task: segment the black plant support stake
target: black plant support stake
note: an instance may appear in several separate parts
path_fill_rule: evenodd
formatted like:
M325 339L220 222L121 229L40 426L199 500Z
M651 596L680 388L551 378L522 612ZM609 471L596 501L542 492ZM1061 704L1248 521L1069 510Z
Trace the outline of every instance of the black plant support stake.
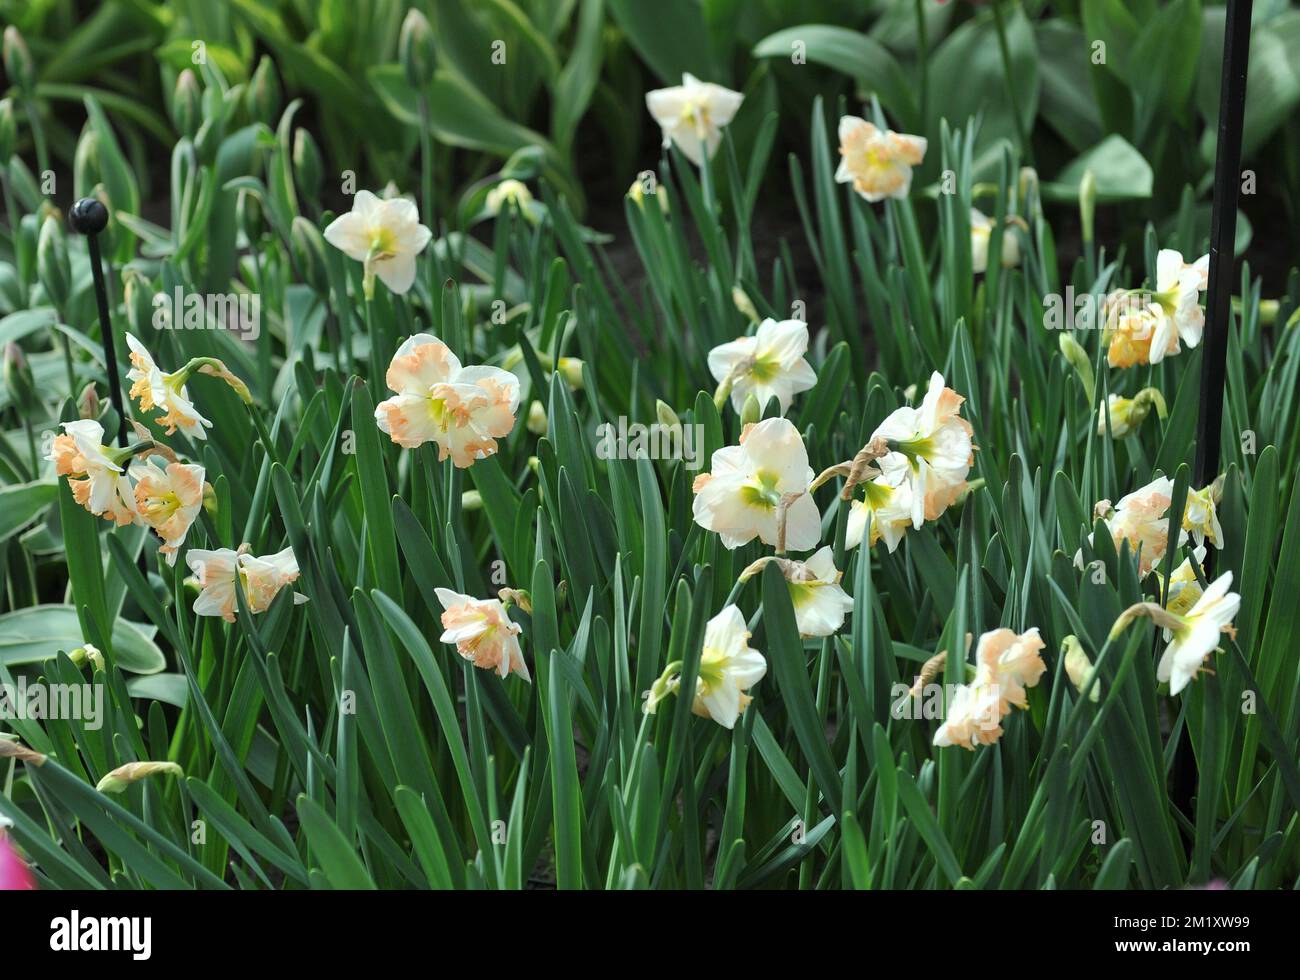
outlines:
M1226 361L1233 274L1234 251L1251 26L1252 0L1228 0L1227 8L1210 240L1206 323L1201 365L1201 401L1197 429L1194 474L1196 487L1205 487L1217 477L1220 461Z
M86 236L99 316L110 398L119 420L118 437L119 446L127 446L126 415L123 402L118 371L115 345L98 237L107 226L109 215L103 203L93 197L79 199L72 207L68 216L68 222L73 231Z

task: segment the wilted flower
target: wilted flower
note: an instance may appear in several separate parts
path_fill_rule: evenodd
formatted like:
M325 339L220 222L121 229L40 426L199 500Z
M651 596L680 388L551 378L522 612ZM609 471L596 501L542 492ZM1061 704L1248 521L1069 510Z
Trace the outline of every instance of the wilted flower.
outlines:
M766 674L766 661L762 655L748 646L749 632L743 615L735 605L729 605L707 623L691 712L702 717L708 717L730 730L753 699L746 692ZM681 664L677 662L669 665L647 696L643 710L648 714L653 714L662 700L679 689Z
M1035 686L1047 668L1040 655L1045 645L1039 634L1038 628L1034 627L1019 635L1010 629L1000 628L983 634L979 639L976 651L976 661L980 668L987 668L990 677L998 692L1000 710L1005 714L1012 707L1027 708L1026 688Z
M123 525L132 523L137 517L134 493L122 464L132 455L129 449L114 450L102 445L104 428L95 420L85 419L61 423L65 433L53 439L50 453L44 458L54 462L57 475L68 477L68 483L76 502L91 513Z
M1113 393L1108 396L1107 405L1099 408L1097 434L1104 437L1107 432L1107 416L1109 416L1110 432L1113 438L1124 438L1136 431L1141 425L1149 413L1152 407L1156 407L1158 417L1163 418L1168 414L1163 397L1157 389L1149 387L1140 391L1131 399Z
M386 375L387 386L397 394L376 405L375 417L378 427L404 448L414 448L431 441L438 443L440 460L451 458L455 466L463 468L498 451L496 439L506 437L513 429L520 396L518 379L508 371L492 366L462 366L455 354L439 339L426 333L408 337L393 357Z
M758 537L766 544L803 552L814 548L820 537L820 513L811 495L806 492L814 475L809 467L807 451L795 425L783 418L772 418L746 427L737 446L724 447L712 455L711 472L697 476L694 483L693 517L700 526L719 534L724 545L732 550ZM784 522L784 542L780 538Z
M418 209L413 201L403 197L383 199L368 191L362 190L355 195L352 210L336 218L324 231L324 239L351 258L364 263L364 284L367 297L373 296L373 279L377 275L391 291L404 295L413 285L416 272L416 257L428 244L432 236L431 230L419 223Z
M998 686L987 667L983 666L978 669L974 682L970 685L962 684L957 686L948 703L944 722L936 732L932 744L939 747L959 746L972 752L976 746L995 744L1003 733Z
M930 378L927 392L919 409L905 406L892 412L874 432L871 439L886 439L891 451L878 461L885 482L895 487L906 481L910 483L912 521L914 528L920 528L925 520L935 520L966 490L966 479L974 459L973 431L970 423L958 414L965 399L950 388L945 387L942 375L935 371Z
M663 131L665 147L673 142L693 164L702 165L706 156L711 158L721 141L721 129L732 121L743 100L742 94L713 83L702 82L689 73L684 73L681 85L647 92L646 105L651 115Z
M443 588L437 588L436 595L445 609L440 619L444 629L440 642L454 644L462 657L481 668L494 670L503 679L513 671L531 683L531 677L522 655L518 637L521 627L510 620L507 610L499 599L478 599Z
M881 130L870 122L856 116L845 116L840 119L838 130L841 160L834 179L841 183L851 183L857 193L869 202L875 203L886 198L907 198L912 180L912 168L921 164L927 148L926 138Z
M847 523L845 543L849 549L861 544L869 516L871 525L869 547L873 547L883 538L890 553L894 553L912 522L912 503L910 482L904 481L893 487L882 477L862 483L864 500L851 500Z
M973 207L970 214L972 262L972 270L976 275L987 271L989 249L992 232L995 226L994 220ZM1005 269L1020 265L1021 258L1019 239L1008 228L1004 230L1001 242L1001 264ZM1008 226L1021 219L1007 218Z
M761 408L771 398L777 398L782 415L787 412L795 394L811 389L816 384L816 375L804 356L810 343L807 324L797 319L778 321L768 318L760 323L754 335L740 338L713 348L708 355L708 366L713 376L720 384L718 401L729 393L734 409L740 413L749 395L754 394Z
M153 529L163 541L159 551L164 554L168 565L174 565L177 552L203 504L204 467L194 464L168 463L164 469L143 461L131 469L131 476L135 478L134 498L142 521Z
M845 616L853 609L853 600L839 584L842 574L835 566L832 547L824 546L805 562L773 556L762 557L750 565L740 576L742 582L761 572L764 566L770 563L776 563L787 582L799 631L802 636L831 636L843 626Z
M133 382L129 396L138 400L142 411L149 411L156 408L163 409L165 414L157 420L169 436L179 430L191 438L201 440L206 438L205 428L212 428L212 423L198 412L190 400L185 383L192 370L189 366L171 374L163 373L140 341L129 332L124 335L130 351L131 368L127 373L127 379Z

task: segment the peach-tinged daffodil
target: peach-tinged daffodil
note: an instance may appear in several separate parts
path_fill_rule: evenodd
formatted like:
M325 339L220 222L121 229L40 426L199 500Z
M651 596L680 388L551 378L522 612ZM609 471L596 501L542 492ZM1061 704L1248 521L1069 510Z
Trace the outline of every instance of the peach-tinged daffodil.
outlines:
M1139 554L1139 574L1146 576L1164 556L1168 546L1169 536L1169 522L1168 511L1172 503L1173 483L1168 477L1159 477L1141 488L1125 496L1113 508L1108 500L1099 501L1093 512L1106 524L1117 550L1126 539L1133 554ZM1180 529L1176 544L1180 546L1187 540L1187 533ZM1075 557L1076 567L1083 567L1081 548Z
M416 272L416 258L430 242L433 233L420 223L418 209L414 202L404 197L380 198L365 189L355 194L352 210L336 218L323 232L325 240L350 257L364 264L364 288L367 299L373 297L373 282L376 275L395 294L406 294L414 283Z
M161 371L150 353L138 339L128 332L125 337L130 353L131 368L127 371L127 379L133 382L129 392L130 397L137 400L142 411L148 412L156 408L164 410L164 415L158 419L158 425L163 426L168 436L179 430L191 438L201 440L208 438L204 429L212 428L212 423L198 412L190 399L186 384L190 374L199 366L195 361L178 371L169 374Z
M1221 633L1236 637L1232 621L1240 607L1241 595L1229 591L1233 577L1230 570L1211 583L1186 613L1176 613L1150 602L1138 603L1120 615L1109 635L1114 639L1137 618L1146 617L1165 630L1168 643L1157 666L1157 680L1170 683L1170 695L1178 695L1203 668L1205 660L1218 649Z
M725 447L712 454L711 471L697 476L694 482L693 518L698 525L719 534L726 548L736 549L756 538L780 550L805 551L815 548L821 535L820 513L811 495L807 492L814 475L808 464L807 450L794 424L783 418L774 418L746 426L738 445Z
M729 394L733 406L738 413L742 411L748 397L753 394L761 408L771 398L777 398L782 415L787 412L795 395L812 388L816 382L816 375L804 356L810 343L807 324L797 319L778 321L768 318L760 323L754 335L740 338L713 348L708 355L708 366L719 387L714 399L720 405Z
M520 398L519 380L510 372L494 366L462 366L458 358L440 339L427 334L417 334L407 339L396 352L386 373L386 385L397 394L376 405L375 417L378 427L400 446L413 449L432 440L439 446L439 460L451 458L455 466L465 468L497 451L496 439L508 436L514 426Z
M752 701L748 691L766 675L767 665L762 654L748 646L750 636L744 616L735 605L729 605L707 623L692 706L693 714L710 718L727 729L733 729L737 720ZM662 700L679 690L681 662L674 662L668 666L647 695L644 706L645 713L653 714Z
M909 483L913 527L919 529L925 520L936 520L967 488L966 478L974 461L973 429L970 422L958 415L965 398L944 385L943 376L934 371L920 408L904 406L891 413L874 432L872 438L885 440L890 450L878 463L883 479L892 486Z
M914 167L922 163L927 147L926 138L880 129L872 123L854 115L840 118L838 130L841 159L834 179L840 183L851 183L855 191L866 200L873 203L889 198L906 199L910 190Z
M684 73L681 85L647 92L646 104L650 113L663 132L665 148L673 142L694 165L701 166L706 157L711 158L722 141L722 128L731 123L743 100L743 94L716 84L701 81L689 73Z
M853 600L839 584L842 574L835 566L832 547L824 546L804 562L771 555L758 559L743 571L739 579L745 581L757 574L769 563L776 563L787 582L800 634L805 637L833 635L842 628L845 617L853 608Z
M55 463L56 475L67 476L70 489L76 502L92 514L111 520L120 525L132 524L138 517L134 493L125 469L126 463L140 447L134 446L122 449L111 449L103 444L104 429L99 422L89 419L61 423L64 433L53 438L50 453L44 458Z
M159 549L170 566L175 564L176 554L203 505L205 471L201 465L170 462L163 468L148 462L141 462L131 468L130 474L135 480L134 497L141 520L155 531L163 542Z
M444 630L439 641L455 645L460 656L480 668L493 670L503 679L513 672L531 683L531 676L524 660L518 638L521 627L510 619L506 607L499 598L479 599L443 588L436 588L436 595L444 610L440 618Z
M1005 714L1012 707L1027 708L1026 688L1035 687L1047 668L1040 655L1045 645L1039 634L1038 627L1033 627L1021 635L1008 628L1000 628L983 634L979 639L976 651L976 663L981 668L986 668L998 692L1000 710Z
M231 623L235 622L237 606L236 583L243 589L250 612L256 614L266 611L280 590L298 579L299 571L292 549L288 548L269 556L257 557L245 553L246 545L237 550L227 549L191 549L185 554L186 562L195 576L200 592L193 604L194 614L202 616L218 616ZM294 604L307 602L307 597L294 592Z
M1003 735L998 684L987 667L981 665L972 684L958 685L947 703L945 719L936 732L932 744L937 747L956 746L972 751L979 745L992 745Z

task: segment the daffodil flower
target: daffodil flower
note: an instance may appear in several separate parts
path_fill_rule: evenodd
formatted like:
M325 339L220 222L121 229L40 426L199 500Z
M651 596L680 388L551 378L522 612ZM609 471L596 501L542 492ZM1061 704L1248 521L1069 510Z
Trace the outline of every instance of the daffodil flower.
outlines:
M460 656L480 668L493 670L503 679L513 672L531 683L531 676L524 660L518 638L522 628L510 620L507 610L499 598L479 599L444 588L436 588L436 595L444 609L440 621L444 629L439 641L455 645Z
M500 182L488 192L485 201L485 212L491 216L498 216L506 206L513 205L530 222L537 221L537 206L529 188L521 181L514 179L507 179Z
M414 448L433 440L439 447L439 460L451 458L455 466L463 468L498 451L496 439L506 437L514 427L520 396L519 380L507 370L491 366L462 366L458 358L441 340L426 333L408 337L395 354L386 373L386 385L397 394L375 406L376 425L401 447Z
M1139 575L1146 576L1164 556L1168 545L1169 533L1169 518L1167 513L1172 502L1173 484L1168 477L1160 477L1124 497L1112 508L1108 500L1099 502L1094 511L1108 527L1117 550L1126 539L1133 553L1139 555ZM1180 547L1187 540L1187 533L1180 529L1177 543ZM1083 567L1081 548L1075 557L1076 567Z
M431 230L420 224L418 210L414 202L404 197L381 199L369 191L361 190L354 197L352 210L336 218L323 232L325 240L350 257L364 264L364 287L367 299L373 297L373 281L376 276L395 294L404 294L412 288L416 274L416 257L428 244L432 236Z
M1107 418L1109 418L1110 432L1111 436L1116 439L1124 438L1137 431L1149 413L1152 407L1156 408L1158 416L1163 419L1168 413L1163 397L1158 389L1149 387L1140 391L1131 399L1113 393L1108 396L1107 405L1099 407L1097 434L1104 437L1107 433Z
M1160 307L1152 303L1125 298L1110 297L1107 301L1107 322L1103 335L1103 342L1107 344L1107 360L1110 367L1119 368L1159 363L1168 355L1178 352L1177 335L1161 328L1166 319Z
M647 92L646 104L650 113L663 132L665 148L673 142L694 165L701 166L706 157L711 158L720 144L723 128L732 121L743 100L742 94L713 83L702 82L691 74L685 73L681 85Z
M691 711L698 716L710 718L730 730L753 699L747 692L766 675L767 665L762 654L748 646L750 636L744 616L734 604L727 606L707 623ZM643 711L648 714L655 714L659 703L679 690L681 663L675 662L668 666L647 695Z
M240 550L224 549L190 549L186 555L186 562L197 578L200 591L193 604L194 614L201 616L218 616L231 623L235 622L237 606L236 583L243 589L250 613L264 613L281 589L298 579L299 571L292 549L288 547L277 553L259 558L245 553L243 545ZM294 593L294 604L307 602L306 596Z
M808 491L814 475L808 464L807 450L794 424L783 418L773 418L747 426L737 446L724 447L712 455L711 472L698 475L694 482L693 518L699 526L719 534L725 548L736 549L757 537L770 546L797 551L809 551L817 545L821 533L820 512Z
M1170 694L1176 696L1191 682L1202 669L1206 659L1219 648L1220 637L1223 632L1235 638L1232 621L1240 607L1241 595L1229 591L1232 581L1232 572L1226 572L1205 589L1203 593L1185 614L1176 613L1149 602L1136 604L1121 614L1111 631L1111 637L1115 638L1137 618L1146 617L1165 630L1168 643L1157 666L1157 680L1170 684Z
M1081 696L1087 688L1095 670L1082 645L1074 635L1068 635L1063 641L1063 649L1065 653L1063 665L1068 678ZM1092 684L1088 696L1090 702L1098 702L1101 694L1101 685L1099 681Z
M1199 293L1208 287L1208 255L1203 256L1194 263L1188 264L1177 250L1163 249L1158 252L1156 264L1156 289L1152 297L1164 315L1153 342L1153 347L1171 346L1177 351L1179 340L1189 348L1195 348L1200 342L1204 325L1204 311L1200 305Z
M91 513L122 525L133 523L138 516L134 493L123 466L139 448L111 449L102 443L104 431L99 422L87 419L61 423L65 433L53 438L50 452L44 459L54 462L56 474L68 478L69 487L77 503Z
M1185 615L1203 594L1198 573L1203 577L1204 573L1203 565L1207 551L1203 545L1198 545L1192 551L1172 573L1169 578L1168 588L1164 593L1166 598L1165 608L1171 612ZM1163 578L1158 575L1162 591L1164 590ZM1170 638L1166 632L1166 639Z
M715 400L720 401L729 394L733 406L739 414L750 394L754 395L761 409L770 398L777 398L782 415L787 412L795 395L812 388L816 382L816 375L804 356L810 343L807 324L797 319L778 321L768 318L760 323L754 335L740 338L713 348L708 355L708 367L720 386Z
M838 129L841 159L834 179L840 183L851 183L855 191L866 200L873 203L889 198L906 199L910 190L914 167L922 163L927 147L926 138L881 129L860 117L846 116L840 119Z
M1217 515L1217 505L1222 495L1223 477L1221 476L1211 484L1199 490L1188 489L1182 526L1184 530L1190 531L1198 546L1207 541L1216 548L1223 548L1223 531Z
M994 220L973 207L970 212L972 267L973 274L981 274L987 271L989 250L991 237L995 224ZM1011 268L1020 264L1021 260L1020 246L1018 238L1008 227L1003 234L1001 242L1001 265L1005 268ZM1007 224L1025 224L1020 218L1008 217Z
M742 572L740 579L745 581L757 574L769 563L776 563L787 582L800 634L805 637L831 636L842 628L845 617L853 608L853 601L839 583L843 574L835 567L832 547L824 546L805 562L773 556L761 557Z
M936 731L932 744L937 747L958 746L972 752L977 745L988 745L996 743L1003 733L1001 722L1002 715L998 685L986 665L978 668L974 683L958 685L946 707L945 720Z
M179 430L191 438L199 440L207 439L205 428L212 428L212 423L198 412L189 397L186 385L191 369L185 369L169 374L161 371L146 348L138 339L128 332L125 337L130 353L131 368L127 373L127 379L133 382L128 395L139 402L141 410L146 412L156 408L163 409L165 414L157 420L169 436Z
M912 502L910 485L906 480L893 487L882 476L860 484L864 491L864 499L852 499L846 527L845 547L852 548L861 544L869 518L871 529L868 547L873 547L883 539L889 552L894 553L912 522Z
M872 439L885 439L891 451L880 459L878 464L885 482L896 487L905 481L909 483L913 527L919 529L925 520L935 520L966 490L966 479L974 459L973 431L970 423L958 414L965 399L945 384L941 374L933 372L920 409L903 406L890 414L874 432Z
M1045 645L1039 634L1038 628L1034 627L1019 635L1010 629L1000 628L983 634L979 639L976 651L976 665L986 668L998 692L1000 709L1005 715L1012 707L1027 708L1026 688L1035 687L1047 668L1040 655Z
M159 551L164 555L169 566L175 565L176 555L203 504L205 470L201 465L169 462L164 469L143 461L132 468L129 474L135 479L134 498L142 521L154 530L163 541Z

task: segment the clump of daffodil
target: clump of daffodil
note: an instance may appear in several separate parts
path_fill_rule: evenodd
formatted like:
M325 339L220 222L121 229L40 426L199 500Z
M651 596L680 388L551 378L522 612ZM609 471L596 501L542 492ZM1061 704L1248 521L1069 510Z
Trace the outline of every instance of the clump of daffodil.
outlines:
M744 616L735 605L729 605L707 622L691 711L698 716L710 718L730 730L753 699L747 692L766 675L767 665L762 654L748 646L750 636ZM666 697L679 692L681 663L675 662L669 665L647 693L643 709L646 714L655 714L658 706Z
M1177 695L1203 670L1206 659L1218 649L1221 633L1236 638L1232 621L1240 607L1241 595L1229 591L1233 576L1229 570L1210 584L1186 613L1178 614L1151 602L1138 603L1123 612L1111 630L1111 639L1116 638L1137 618L1147 617L1164 630L1168 642L1157 667L1157 680L1170 683L1170 695Z
M257 614L267 610L280 590L296 581L300 574L293 548L288 547L276 553L259 557L249 554L247 544L237 549L190 549L186 555L186 562L195 576L194 582L200 590L192 606L193 613L200 616L219 616L227 622L234 623L238 603L236 590L237 586L244 592L250 613ZM294 605L306 602L308 597L294 592Z
M1159 390L1151 386L1141 390L1131 399L1113 393L1108 396L1106 405L1099 407L1097 434L1104 437L1107 433L1107 418L1109 418L1110 434L1115 439L1125 438L1138 430L1153 407L1161 420L1167 418L1167 409L1165 401Z
M698 166L715 153L722 139L722 129L732 121L743 100L742 94L713 83L703 82L686 72L681 85L647 92L646 104L650 113L663 132L663 145L675 144L690 161Z
M1169 509L1172 503L1173 483L1168 477L1159 477L1137 490L1125 496L1113 508L1109 500L1099 501L1094 509L1095 516L1103 521L1110 532L1117 550L1125 540L1134 554L1139 556L1139 575L1146 576L1164 556L1169 542ZM1075 556L1075 566L1083 568L1082 549ZM1181 546L1188 536L1180 528L1177 545Z
M412 288L416 273L416 258L430 242L433 233L420 223L418 209L414 202L404 197L381 198L364 189L355 194L352 210L336 218L324 231L325 240L364 266L363 288L367 299L373 298L373 284L376 276L395 294L404 294Z
M914 167L922 163L927 147L926 138L880 129L872 123L854 115L840 118L838 130L841 159L834 179L840 183L850 183L860 196L873 203L889 198L906 198L910 190Z

